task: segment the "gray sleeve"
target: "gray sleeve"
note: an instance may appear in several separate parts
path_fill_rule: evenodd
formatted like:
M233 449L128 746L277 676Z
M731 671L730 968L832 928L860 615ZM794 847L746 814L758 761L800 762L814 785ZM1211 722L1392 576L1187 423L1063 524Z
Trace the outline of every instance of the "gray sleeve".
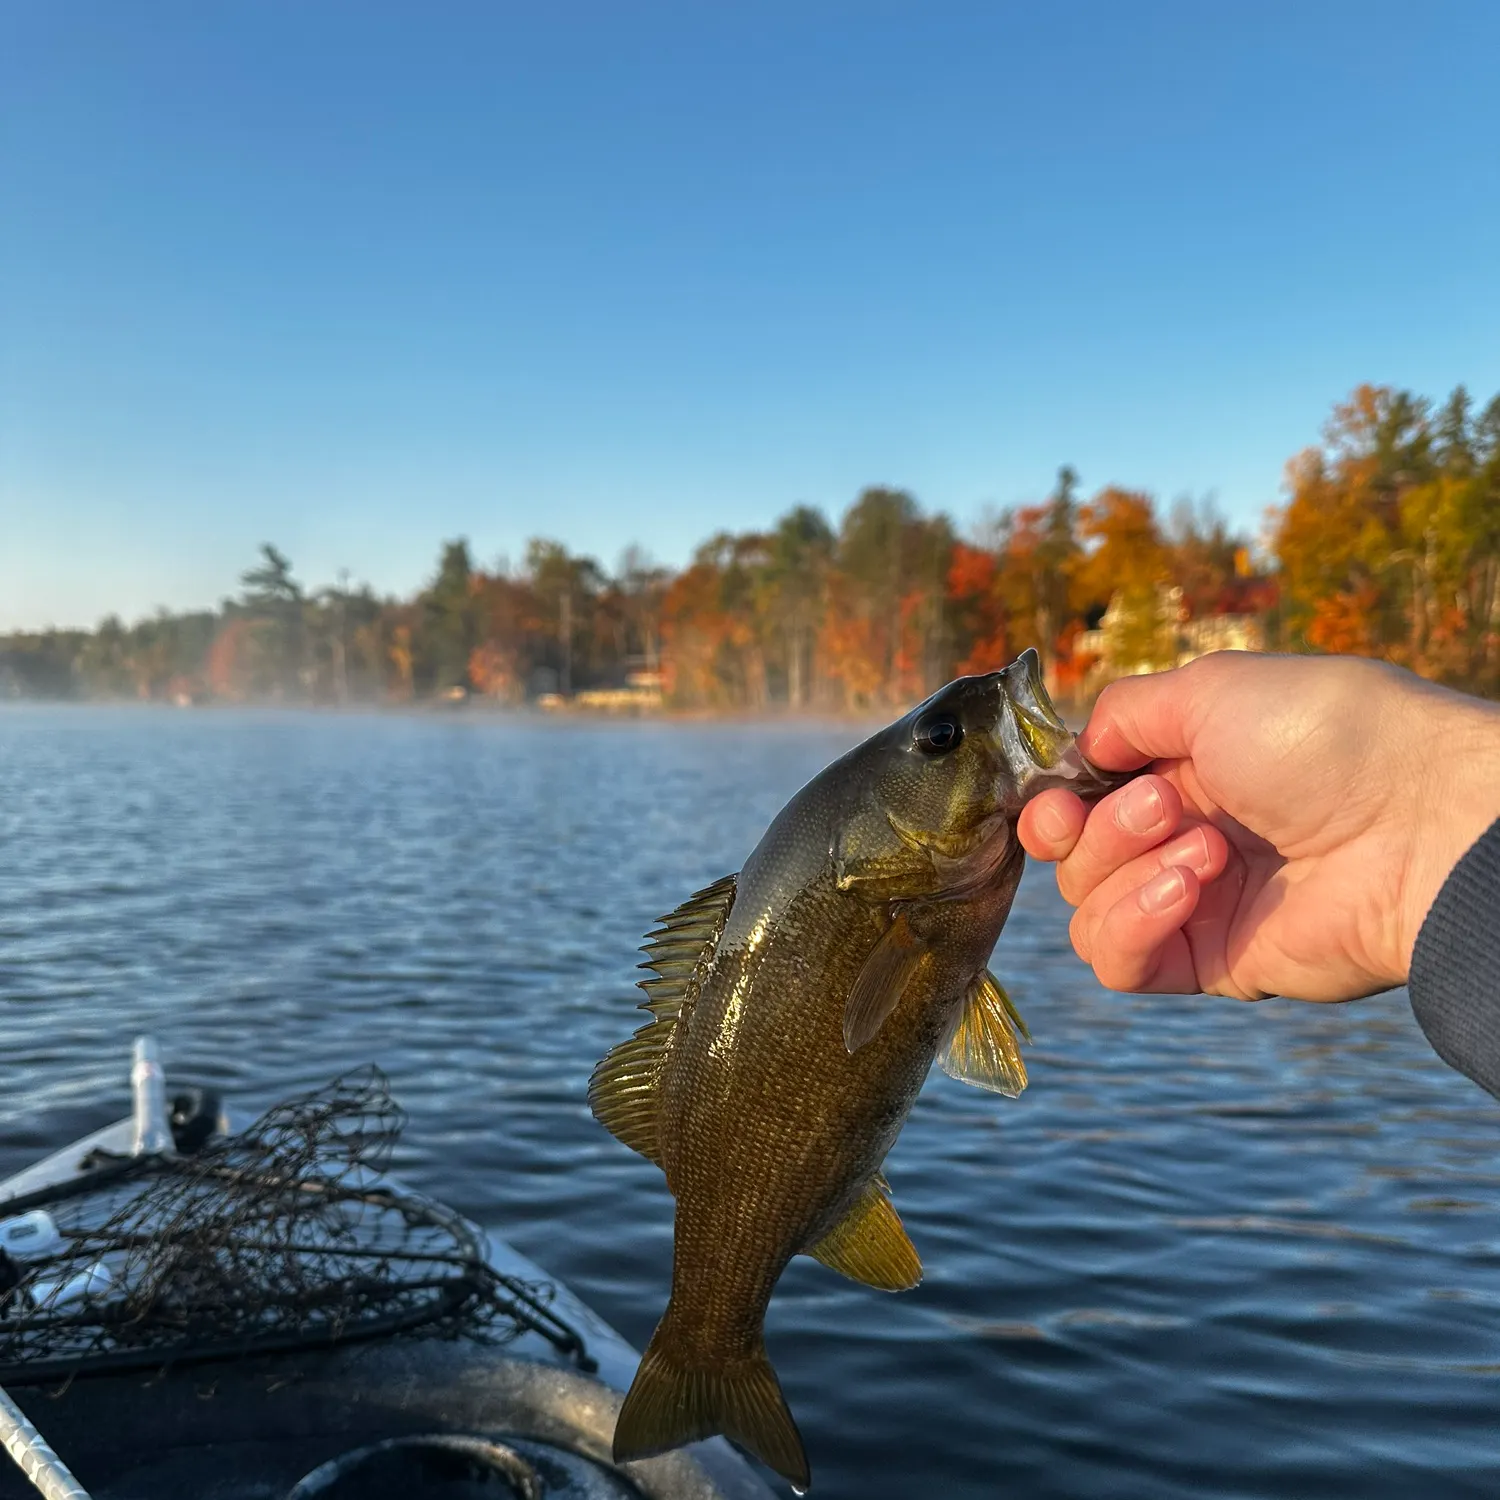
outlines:
M1425 1035L1443 1060L1500 1098L1500 823L1497 819L1463 857L1440 890L1415 942L1408 988L1413 1010Z

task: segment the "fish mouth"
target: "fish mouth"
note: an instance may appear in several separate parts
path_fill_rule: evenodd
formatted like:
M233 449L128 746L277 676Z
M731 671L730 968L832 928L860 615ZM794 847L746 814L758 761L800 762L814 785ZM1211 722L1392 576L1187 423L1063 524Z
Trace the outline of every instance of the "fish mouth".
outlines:
M1119 782L1091 765L1080 752L1074 735L1061 718L1046 691L1039 656L1035 648L1027 648L1013 663L998 674L1002 692L1001 737L1023 791L1027 796L1051 786L1065 786L1084 797L1101 795Z

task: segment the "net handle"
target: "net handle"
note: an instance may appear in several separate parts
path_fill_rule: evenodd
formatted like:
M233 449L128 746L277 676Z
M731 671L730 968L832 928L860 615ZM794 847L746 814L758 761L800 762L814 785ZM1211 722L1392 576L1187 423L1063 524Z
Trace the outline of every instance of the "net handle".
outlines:
M91 1500L88 1494L9 1394L0 1387L0 1438L9 1454L35 1489L48 1500Z

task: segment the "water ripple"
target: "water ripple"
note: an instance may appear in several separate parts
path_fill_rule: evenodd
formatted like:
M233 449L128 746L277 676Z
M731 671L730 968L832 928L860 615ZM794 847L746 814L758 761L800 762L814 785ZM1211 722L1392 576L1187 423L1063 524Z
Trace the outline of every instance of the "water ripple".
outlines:
M888 1166L894 1194L928 1268L919 1290L895 1299L848 1284L805 1260L790 1267L770 1313L769 1340L826 1496L1082 1497L1483 1496L1500 1490L1500 1108L1432 1057L1398 994L1343 1008L1105 995L1070 954L1064 910L1044 872L1031 872L994 962L1036 1032L1029 1093L1012 1104L934 1076ZM635 1341L644 1341L666 1297L672 1209L658 1172L611 1141L589 1118L583 1090L591 1063L634 1025L635 944L659 913L738 864L787 795L849 740L838 728L533 724L472 717L319 716L0 707L0 1171L126 1110L126 1049L137 1031L158 1033L173 1069L261 1104L368 1060L386 1068L411 1116L400 1169L554 1268Z

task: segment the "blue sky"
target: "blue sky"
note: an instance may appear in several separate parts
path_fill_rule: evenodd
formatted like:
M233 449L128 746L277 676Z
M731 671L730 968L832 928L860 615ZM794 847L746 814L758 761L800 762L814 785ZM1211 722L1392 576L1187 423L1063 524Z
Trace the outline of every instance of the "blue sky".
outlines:
M441 539L465 534L486 563L544 533L611 563L632 540L674 565L713 529L758 527L799 501L839 513L866 483L899 484L959 520L1043 494L1065 461L1091 490L1113 480L1172 495L1215 493L1226 514L1252 527L1335 400L1364 379L1440 395L1462 380L1483 400L1500 388L1500 6L1444 4L638 4L37 4L0 0L0 630L214 604L267 539L278 543L309 585L349 572L383 591L409 591L433 570Z

